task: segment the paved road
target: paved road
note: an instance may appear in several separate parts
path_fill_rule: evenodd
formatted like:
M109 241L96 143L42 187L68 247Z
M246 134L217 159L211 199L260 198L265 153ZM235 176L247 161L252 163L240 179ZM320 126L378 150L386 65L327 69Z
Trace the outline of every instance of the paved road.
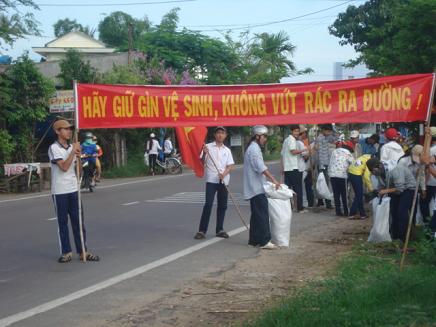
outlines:
M16 321L15 326L57 326L66 322L71 326L104 324L105 319L114 318L119 313L130 308L130 304L136 301L150 301L181 286L183 282L205 273L227 268L240 259L256 255L258 250L245 246L248 238L233 207L229 207L225 224L227 231L233 231L234 235L228 240L213 238L211 233L207 241L196 241L192 237L197 228L201 211L204 183L189 173L184 175L154 177L119 181L103 182L96 192L83 194L89 248L102 257L102 262L82 264L77 260L69 264L58 264L56 260L58 256L57 225L50 196L43 196L16 200L9 198L0 198L0 245L0 327ZM242 192L242 169L238 168L233 174L230 188L238 199ZM299 228L304 228L317 223L318 219L305 219ZM245 218L249 218L249 207L243 202L241 208ZM210 232L215 230L214 216L211 221ZM277 170L278 164L273 164L273 170Z

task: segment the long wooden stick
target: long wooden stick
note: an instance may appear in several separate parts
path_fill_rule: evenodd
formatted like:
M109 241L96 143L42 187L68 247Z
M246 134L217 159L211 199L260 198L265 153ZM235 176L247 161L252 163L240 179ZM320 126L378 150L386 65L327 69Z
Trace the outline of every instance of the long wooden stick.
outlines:
M416 176L416 186L414 192L414 196L411 210L409 216L408 227L403 249L400 264L400 271L402 271L404 267L404 264L408 247L409 239L410 241L411 228L413 224L413 218L415 210L416 205L419 186L418 178L421 173L422 169L421 165L418 169Z
M82 206L81 197L81 187L80 168L81 164L80 162L80 158L76 159L77 160L76 167L76 172L78 191L78 202L79 220L80 238L82 250L82 262L86 262L86 253L84 237L83 228ZM79 142L79 136L78 138L79 133L78 114L78 106L77 87L77 83L78 82L74 81L74 87L75 109L75 129L74 142Z
M417 196L419 185L418 179L422 169L422 164L418 170L416 178L416 184L411 212L410 212L407 232L400 263L400 271L404 270L404 265L407 253L408 244L409 244L411 230L413 219L417 198ZM430 127L431 111L433 104L434 95L435 91L435 72L433 75L433 85L432 92L430 98L427 115L425 127L428 128ZM431 141L431 137L425 132L424 146L423 155L428 156L429 154L429 150Z
M249 226L248 225L244 219L240 210L239 206L235 200L227 185L222 180L223 185L225 186L226 190L230 196L231 199L233 203L242 222L246 228L248 230L249 230ZM210 154L208 155L212 162L214 166L218 173L219 175L220 173L219 169L215 161L211 155Z

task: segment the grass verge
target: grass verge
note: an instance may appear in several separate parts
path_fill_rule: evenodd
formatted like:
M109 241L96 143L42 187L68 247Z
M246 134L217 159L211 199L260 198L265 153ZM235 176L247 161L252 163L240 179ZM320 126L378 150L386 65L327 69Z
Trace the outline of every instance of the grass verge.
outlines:
M280 152L272 152L274 153L264 154L264 161L273 161L278 160L282 157L281 156Z
M275 307L243 325L247 327L302 326L436 326L436 242L423 238L411 245L416 249L416 253L408 254L407 265L401 273L399 269L400 256L398 244L393 243L380 245L362 244L356 246L352 253L341 261L332 277L320 282L313 282L297 292L294 296L284 300Z
M145 165L144 161L144 157L140 155L136 155L138 156L133 156L129 157L125 166L118 167L114 167L106 170L103 170L102 174L104 178L122 178L133 177L144 176L148 174L148 166Z

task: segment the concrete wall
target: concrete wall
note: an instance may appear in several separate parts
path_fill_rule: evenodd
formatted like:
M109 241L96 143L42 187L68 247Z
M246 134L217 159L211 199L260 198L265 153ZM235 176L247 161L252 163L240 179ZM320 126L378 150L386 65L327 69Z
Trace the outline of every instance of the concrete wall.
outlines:
M83 54L83 61L89 61L90 65L94 68L100 73L105 73L111 70L114 65L128 65L128 55L127 51L122 53L100 54L87 55ZM51 61L36 63L36 65L40 72L46 77L54 80L56 84L60 84L56 77L60 73L59 60L56 61ZM132 59L139 58L139 54L132 53Z

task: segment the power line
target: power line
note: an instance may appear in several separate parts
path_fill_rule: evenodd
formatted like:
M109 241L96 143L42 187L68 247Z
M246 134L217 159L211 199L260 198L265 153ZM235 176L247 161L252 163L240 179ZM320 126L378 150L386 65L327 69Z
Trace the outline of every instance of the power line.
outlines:
M235 26L233 27L248 26L253 25L259 23L240 23L238 24L217 24L197 25L185 25L184 27L188 28L203 27L226 27L226 26L230 27ZM324 16L316 17L301 19L294 19L297 21L309 21L318 20L326 18L330 18L337 17L336 15L327 15L329 16Z
M286 19L267 22L263 23L253 24L249 24L245 26L241 27L228 28L218 29L206 29L194 30L192 31L201 32L221 32L239 30L244 30L252 28L259 27L268 26L291 21L323 12L355 1L356 0L349 0L333 6L332 6L316 11ZM225 26L227 25L222 25Z
M146 5L165 4L172 3L193 2L198 0L167 0L165 1L154 1L142 2L120 3L104 3L100 4L94 3L82 4L72 3L52 4L46 3L36 4L40 7L96 7L119 6L127 6Z

